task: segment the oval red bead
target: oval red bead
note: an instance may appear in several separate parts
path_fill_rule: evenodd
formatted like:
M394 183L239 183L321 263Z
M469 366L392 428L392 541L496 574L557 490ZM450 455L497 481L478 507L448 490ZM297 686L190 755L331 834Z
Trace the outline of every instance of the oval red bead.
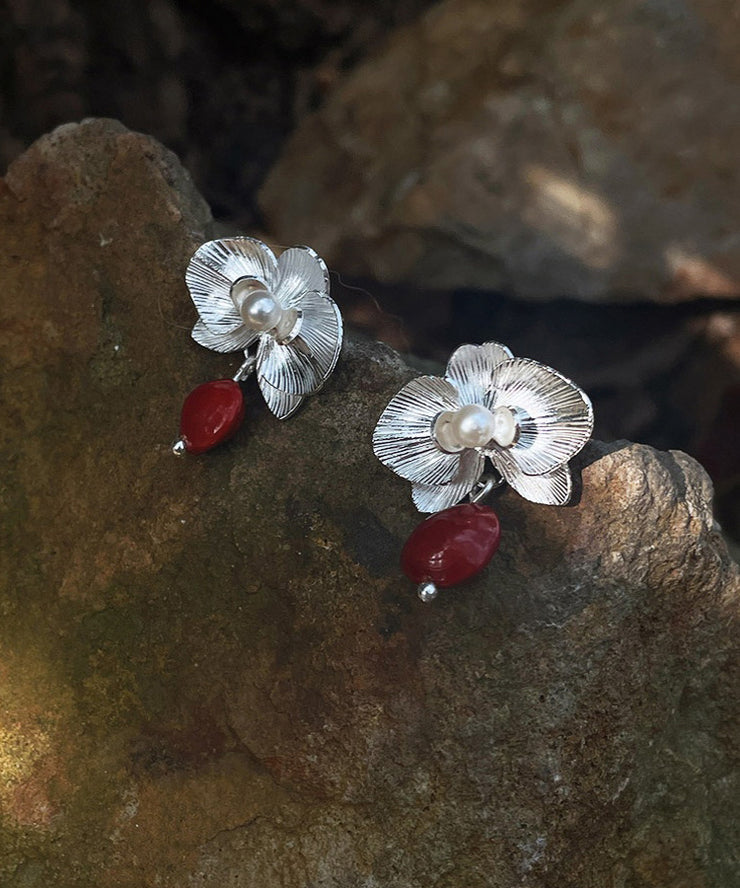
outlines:
M194 454L202 453L229 439L239 427L244 417L244 399L240 385L232 380L225 379L208 382L195 388L186 398L181 412L180 433L187 451Z
M468 503L455 506L435 514L423 521L411 534L402 551L401 566L407 577L414 583L432 582L440 588L448 587L467 580L485 567L498 549L500 537L500 524L496 513L488 507L475 503Z

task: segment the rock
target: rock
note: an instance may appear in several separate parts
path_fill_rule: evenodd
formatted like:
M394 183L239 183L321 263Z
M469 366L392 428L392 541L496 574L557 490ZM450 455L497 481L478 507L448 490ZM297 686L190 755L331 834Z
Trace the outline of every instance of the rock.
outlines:
M738 571L712 524L708 476L689 457L624 442L590 445L581 458L582 490L578 505L562 509L532 506L509 492L496 499L503 537L494 562L478 579L424 606L397 566L401 544L418 521L406 486L373 457L369 435L384 404L413 373L389 348L349 336L336 374L294 419L279 424L250 389L246 423L232 442L201 458L176 460L169 451L183 397L195 384L233 372L237 361L196 348L188 335L194 316L182 279L188 255L209 230L209 214L180 167L160 146L111 122L89 121L46 136L13 165L0 191L0 283L0 380L2 457L0 611L0 883L6 886L342 886L481 888L620 885L726 887L738 881Z
M414 23L398 30L378 53L344 79L323 108L300 124L262 190L262 205L271 228L281 241L309 240L343 271L431 287L470 287L503 291L530 299L570 296L592 301L644 299L678 301L697 296L732 298L740 295L740 177L736 160L740 146L740 108L735 100L740 84L737 35L727 24L735 13L733 3L687 0L672 4L657 2L595 3L446 0Z
M81 5L62 0L7 0L0 25L0 57L4 60L0 92L0 172L32 141L57 124L94 114L118 117L132 127L151 133L187 159L188 166L219 216L246 227L259 223L256 192L298 117L319 103L337 78L395 25L409 20L433 0L333 0L329 3L312 0L219 0L204 5L181 0L103 0Z

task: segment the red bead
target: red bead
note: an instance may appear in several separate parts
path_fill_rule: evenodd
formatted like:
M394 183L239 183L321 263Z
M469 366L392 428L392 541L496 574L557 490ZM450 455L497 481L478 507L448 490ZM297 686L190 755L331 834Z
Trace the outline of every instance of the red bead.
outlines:
M498 549L500 537L500 523L494 511L484 505L469 503L455 506L435 514L423 521L411 534L402 551L401 566L407 577L414 583L432 582L440 588L448 587L467 580L485 567Z
M228 439L236 432L244 417L244 400L240 385L232 380L224 379L201 384L186 397L181 414L180 433L188 452L195 454L203 453Z

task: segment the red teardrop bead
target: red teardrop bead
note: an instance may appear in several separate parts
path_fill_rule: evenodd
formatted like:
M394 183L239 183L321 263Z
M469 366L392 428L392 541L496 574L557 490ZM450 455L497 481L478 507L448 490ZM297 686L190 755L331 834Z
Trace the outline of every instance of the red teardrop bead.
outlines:
M401 566L407 577L414 583L432 582L440 588L448 587L467 580L485 567L498 549L500 537L500 524L496 513L488 507L475 503L468 503L455 506L435 514L425 520L412 532L403 549L401 557Z
M240 384L227 378L203 384L194 389L186 398L181 412L180 433L187 451L194 454L203 453L228 439L236 432L244 417L244 400Z

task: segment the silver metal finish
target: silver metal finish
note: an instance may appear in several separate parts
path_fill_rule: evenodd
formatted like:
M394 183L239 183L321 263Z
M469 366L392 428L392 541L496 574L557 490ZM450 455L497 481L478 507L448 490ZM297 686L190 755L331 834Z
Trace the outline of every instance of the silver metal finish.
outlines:
M315 392L321 387L336 365L342 340L342 325L340 311L330 298L317 292L305 293L300 305L302 314L300 332L288 342L282 343L270 336L261 336L258 348L258 377L274 388L287 394L304 396Z
M378 421L373 439L375 453L381 461L402 477L413 482L412 497L420 511L437 511L461 501L473 491L483 472L487 457L503 480L529 501L558 506L568 502L572 493L572 480L567 463L589 440L593 427L593 409L589 399L576 384L551 368L530 359L514 358L506 347L498 343L486 343L480 346L466 345L456 350L449 361L445 378L421 377L406 385L391 401ZM501 446L493 439L482 446L449 453L442 450L434 438L435 423L440 414L473 403L493 412L504 408L514 414L517 435L503 438L508 446Z
M304 401L304 396L296 395L291 395L274 388L262 378L258 378L258 383L263 396L269 408L278 419L285 419L294 414Z
M192 278L200 273L204 279L211 280L214 273L227 282L230 290L232 285L238 280L244 278L262 282L267 290L274 290L274 282L277 275L277 259L268 246L257 239L249 237L235 237L210 241L201 245L191 259L186 274L186 281L190 287ZM201 315L210 327L204 313L196 303ZM209 312L210 306L205 305L205 315Z
M572 480L570 470L567 464L556 468L551 472L540 475L527 475L522 472L510 454L503 452L492 455L492 462L506 479L507 483L522 496L532 502L547 505L566 505L570 500L572 493Z
M438 485L430 484L412 484L412 498L414 503L419 511L425 513L437 512L455 505L463 500L473 489L484 470L485 462L483 455L472 449L468 449L461 454L459 470L454 478L447 484Z
M418 585L417 592L418 596L424 603L429 602L436 598L439 592L438 587L432 582L425 582Z
M193 330L192 336L199 344L218 352L245 351L247 362L254 360L259 385L269 407L278 418L287 418L299 407L304 397L319 391L336 365L342 345L343 329L340 311L329 295L330 281L325 262L309 247L290 247L277 259L267 245L253 238L236 237L204 243L191 258L186 274L186 281L200 317ZM282 321L270 329L251 329L238 309L243 287L232 289L239 281L246 281L255 292L265 292L279 306ZM246 349L258 342L256 357L251 359ZM244 317L257 316L257 307L245 312ZM241 368L235 379L239 381L245 377ZM259 315L260 325L269 326Z
M297 246L286 249L279 258L275 288L279 291L281 304L285 307L297 307L303 302L303 295L307 292L318 292L328 296L330 291L330 282L329 273L325 263L314 250L306 246Z
M200 345L220 353L228 353L245 350L257 340L258 333L248 330L242 326L231 332L220 334L213 334L200 319L195 325L192 331L192 338Z
M171 449L174 455L179 457L183 457L187 451L186 444L183 438L178 438L172 443Z
M243 382L254 372L257 361L256 355L245 352L245 359L244 361L233 377L233 382Z
M467 344L459 347L449 359L444 377L458 389L461 405L475 404L487 406L485 396L490 384L491 370L500 363L514 357L506 346L496 342L489 342L479 346Z
M540 475L551 471L571 459L584 445L591 435L593 427L593 410L590 400L574 383L556 371L530 359L516 358L500 364L493 369L488 396L491 410L503 405L515 411L519 427L518 439L508 451L521 471L528 475Z
M485 499L491 492L506 483L501 475L498 473L495 475L490 475L484 476L478 481L477 488L470 494L469 499L470 503L478 503Z
M456 476L460 463L460 453L447 453L440 448L433 437L434 422L439 413L448 410L454 411L459 406L459 396L454 386L446 380L437 377L425 376L411 381L393 398L379 419L373 437L374 450L379 459L401 476L417 484L447 484Z
M243 321L231 294L232 285L239 279L246 278L262 282L268 290L273 290L273 283L277 275L277 261L273 253L264 243L250 237L238 237L207 242L199 247L191 259L186 272L185 279L201 319L211 332L218 334L235 330L243 325Z

